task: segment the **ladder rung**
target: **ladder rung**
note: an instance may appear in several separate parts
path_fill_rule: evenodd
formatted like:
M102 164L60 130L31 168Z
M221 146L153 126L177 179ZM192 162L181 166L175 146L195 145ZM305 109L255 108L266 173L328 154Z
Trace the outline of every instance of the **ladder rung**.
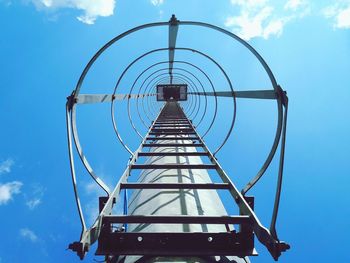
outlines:
M185 125L189 125L192 124L188 121L160 121L162 122L156 121L158 122L154 122L153 125L176 125L174 124L182 125L187 124Z
M159 121L188 121L188 119L184 117L180 117L176 118L171 117L167 116L169 117L163 118L161 117L156 120Z
M250 217L246 215L234 216L191 216L187 215L175 216L159 216L149 215L145 216L141 215L129 215L127 216L103 216L103 222L106 223L151 223L174 224L233 224L239 224L250 223Z
M148 223L171 224L243 224L250 223L250 217L245 215L235 216L185 216L187 215L181 216L156 216L150 215L146 216L138 215L131 215L127 216L103 216L103 223L131 223L135 224Z
M165 132L183 132L194 131L193 128L164 128L166 129L158 128L151 128L152 132L162 132L160 133Z
M188 121L175 121L173 122L154 122L153 125L185 125L183 124L189 125L192 123Z
M209 153L207 152L142 152L138 153L138 155L139 157L144 156L208 156Z
M173 137L167 136L169 137L147 137L146 140L199 140L199 137Z
M123 189L214 189L229 189L230 185L227 183L178 183L121 183L120 187Z
M156 122L152 125L176 125L180 126L178 125L182 125L186 124L188 125L192 124L188 121L175 122L177 121L173 122Z
M153 124L153 126L157 125L162 126L177 126L188 125L192 124L189 122L177 122L167 123L169 122L164 123L163 121L163 123L159 123L157 122Z
M167 128L185 129L189 129L193 127L190 125L184 124L182 125L153 125L152 128L160 129L164 128L169 129Z
M196 134L196 132L195 131L189 132L154 132L152 131L148 134L151 135L183 135Z
M144 146L142 147L203 147L204 145L205 144L199 143L195 144L191 143L146 143L142 145Z
M188 121L180 121L166 122L162 121L164 122L158 122L158 121L153 124L155 125L167 125L182 124L190 124L190 122Z
M134 169L216 169L217 167L216 165L210 164L134 164L129 168Z

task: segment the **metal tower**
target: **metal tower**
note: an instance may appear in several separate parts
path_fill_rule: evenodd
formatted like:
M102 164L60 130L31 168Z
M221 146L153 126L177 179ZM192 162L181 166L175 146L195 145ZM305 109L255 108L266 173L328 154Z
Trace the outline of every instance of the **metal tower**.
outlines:
M170 21L143 25L130 30L114 38L98 51L85 68L74 91L69 97L66 105L69 152L71 169L76 201L82 225L80 240L68 245L82 260L92 244L98 241L96 254L105 256L106 262L153 262L182 261L213 262L211 261L249 262L248 256L258 255L253 244L255 237L267 248L275 260L290 246L279 239L275 228L281 191L288 102L286 94L277 83L270 69L260 55L247 43L235 35L221 28L206 23L187 21L179 21L173 16ZM232 122L223 143L213 153L206 144L204 138L211 128L216 118L216 103L214 118L209 124L209 129L202 135L197 132L197 125L188 115L199 110L201 99L213 96L216 102L218 97L231 97L235 106L236 98L268 99L277 101L278 115L278 123L272 150L258 173L240 192L214 156L224 145L230 136L234 126L236 111L234 106ZM116 119L112 113L112 121L117 137L131 156L127 166L113 191L96 175L83 153L79 140L76 123L76 108L78 104L110 102L113 108L117 100L127 100L130 120L130 100L141 100L146 98L153 100L160 110L149 124L147 133L143 136L136 128L131 119L131 123L137 134L142 137L142 142L136 151L132 151L123 141L117 127ZM156 65L167 64L167 77L153 73L147 76L161 79L157 83L145 88L144 92L132 93L134 86L130 88L129 94L120 94L116 93L120 78L113 94L81 94L80 90L83 82L91 67L103 52L118 41L128 35L146 28L169 26L168 47L151 50L137 58L126 68L121 77L134 63L155 52L168 51L168 60L150 65L138 76L137 80L148 70ZM245 46L258 60L264 68L271 81L273 90L234 91L229 78L220 65L208 55L198 50L175 46L179 25L188 26L203 27L226 34ZM217 91L213 85L213 92L193 88L184 76L174 73L176 63L190 64L208 76L203 70L189 62L175 60L175 50L190 51L201 55L213 62L225 75L229 84L230 91ZM245 195L263 175L273 158L279 145L281 149L276 194L270 229L262 225L254 211L254 197ZM99 186L106 192L106 196L100 198L100 211L95 223L90 227L86 226L78 194L74 163L73 138L79 156L86 169ZM240 212L236 215L228 215L217 190L228 191ZM137 182L131 182L128 177L137 170L141 170ZM115 214L114 209L116 203L123 203L123 214ZM221 182L215 184L210 176L214 173L220 177ZM206 109L199 121L205 119ZM205 99L205 110L208 103Z

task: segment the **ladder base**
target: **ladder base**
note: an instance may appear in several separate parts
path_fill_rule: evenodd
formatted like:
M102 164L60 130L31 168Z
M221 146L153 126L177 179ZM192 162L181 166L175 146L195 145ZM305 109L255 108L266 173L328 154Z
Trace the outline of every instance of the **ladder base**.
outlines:
M112 232L114 233L101 234L97 250L95 255L137 255L160 256L237 256L241 257L248 256L257 256L256 250L250 246L251 243L246 241L239 233L230 232L218 233L191 232L183 233L175 233L169 232L165 233L145 232L133 233L135 232Z

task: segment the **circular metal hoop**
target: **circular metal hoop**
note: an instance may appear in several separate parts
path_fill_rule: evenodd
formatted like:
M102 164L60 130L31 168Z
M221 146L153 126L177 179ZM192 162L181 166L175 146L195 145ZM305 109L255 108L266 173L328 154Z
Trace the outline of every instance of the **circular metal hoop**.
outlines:
M289 245L279 240L275 228L281 191L283 168L288 98L283 90L277 84L275 77L267 64L255 49L246 42L234 34L222 28L206 23L190 21L178 21L174 15L169 22L150 23L136 27L121 34L111 40L96 52L85 67L66 105L66 112L68 144L72 179L78 210L82 226L82 230L80 242L76 242L70 245L70 249L77 252L82 260L91 243L96 242L101 230L102 220L105 215L110 215L116 198L120 191L122 183L126 182L131 170L135 168L143 169L144 165L136 167L135 163L139 156L143 147L155 147L157 144L146 144L147 139L154 141L154 137L143 137L134 124L130 110L130 97L136 98L136 107L139 118L144 126L148 129L147 122L152 124L147 135L164 134L164 130L155 127L167 127L158 124L179 122L181 127L185 121L189 128L184 129L180 128L181 135L190 134L196 134L195 139L202 144L190 144L191 147L199 145L203 148L224 182L228 184L232 196L240 206L240 210L249 217L250 222L254 224L252 230L257 237L268 249L276 261L282 252L289 248ZM240 43L244 47L259 61L270 81L273 89L261 92L253 91L234 91L232 83L224 68L208 54L190 47L176 47L169 34L169 47L154 49L145 53L134 60L124 69L115 86L113 94L99 95L83 94L79 97L80 91L85 79L91 68L97 60L108 48L129 35L148 28L168 26L176 28L169 28L169 32L177 32L179 26L190 26L207 28L225 35ZM236 117L236 97L253 98L275 99L277 106L277 124L275 136L269 154L255 177L239 192L218 163L215 156L227 142L234 128ZM107 186L94 172L85 156L79 139L76 120L76 108L78 103L102 102L111 100L110 111L114 131L119 141L131 155L126 170L120 178L117 186L111 192ZM270 230L261 225L248 202L245 195L261 178L269 166L276 152L281 139L281 149L275 202L272 215ZM90 229L87 229L79 198L75 171L72 145L73 139L78 154L85 168L92 178L107 194L108 198L95 222ZM172 83L173 80L185 83L191 92L187 92L188 100L180 106L175 104L182 116L176 118L170 114L171 118L166 119L164 112L170 111L163 105L158 115L155 99L152 101L150 97L158 94L152 92L161 83ZM231 97L233 105L232 114L232 121L224 138L213 154L203 141L203 137L208 135L216 120L218 104L217 96ZM217 92L214 84L207 74L200 67L185 61L174 61L174 50L188 52L202 56L216 66L224 77L229 87L229 91ZM133 129L143 139L141 144L135 153L124 143L118 129L115 114L115 99L124 99L127 98L128 118ZM199 118L198 127L202 122L207 110L207 93L200 79L195 76L191 70L185 69L180 66L174 67L174 63L190 66L200 71L212 87L215 104L214 116L207 130L202 137L197 134L195 125L185 117L192 117L195 121L201 109L203 98L206 104L203 113ZM153 64L141 72L134 81L128 95L116 94L119 85L128 70L137 62L151 54L163 51L169 51L169 60ZM169 63L169 68L162 68L154 71L149 74L149 70L164 63ZM133 89L139 80L143 80L137 94L132 94ZM160 121L153 125L154 116ZM181 97L180 95L172 95L170 91L168 96ZM172 129L169 130L165 134L173 134ZM170 69L168 73L161 72ZM144 114L139 111L141 107ZM199 91L199 85L203 92ZM98 101L100 97L104 98Z
M273 88L277 95L279 93L279 88L275 78L271 70L265 61L257 51L248 43L236 35L224 29L214 25L202 22L188 21L178 21L178 25L189 26L195 26L208 28L226 35L237 41L249 50L257 59L263 67L269 78ZM118 41L135 32L148 28L154 27L169 26L171 22L158 22L156 23L151 23L142 25L129 30L119 35L111 40L100 49L95 54L90 60L84 69L78 81L75 89L72 95L75 100L80 92L80 90L87 74L92 66L102 53ZM243 192L247 192L261 177L264 173L271 162L276 152L280 138L282 129L283 115L282 103L280 99L277 99L278 121L274 140L269 154L257 175L248 185ZM228 139L233 128L233 124L228 134L225 139L223 144L220 145L214 153L215 154L221 149ZM76 143L79 142L77 131L73 131L73 135ZM117 131L118 140L122 141ZM75 115L71 122L75 123ZM132 151L126 146L128 151L132 154ZM71 108L74 112L75 103ZM235 96L233 96L234 102L235 100ZM181 49L187 49L186 47ZM234 112L235 117L236 112ZM233 89L232 92L234 94Z
M178 47L173 50L182 50L187 51L198 54L206 58L218 67L221 72L224 76L229 86L230 90L233 95L232 97L233 103L233 114L231 124L229 129L223 141L214 152L214 156L224 146L232 133L236 117L236 102L235 93L231 81L226 72L219 63L210 56L198 50L192 48L188 48ZM153 53L163 51L168 51L170 48L161 48L159 49L155 49L147 52L141 55L130 63L124 70L118 80L114 90L113 94L114 96L121 81L125 75L128 70L137 62L143 58ZM118 139L125 149L131 154L133 153L128 146L124 143L120 134L118 131L116 120L114 114L114 100L112 100L111 107L111 114L113 127ZM206 132L204 135L208 134Z

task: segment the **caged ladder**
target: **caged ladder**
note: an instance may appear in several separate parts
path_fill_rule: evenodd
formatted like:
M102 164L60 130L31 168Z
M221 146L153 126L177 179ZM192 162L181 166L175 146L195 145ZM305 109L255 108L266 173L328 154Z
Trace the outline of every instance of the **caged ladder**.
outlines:
M176 34L179 24L203 26L218 30L231 36L233 34L211 25L198 22L180 22L173 16L169 22L144 25L129 31L116 38L101 49L89 63L78 83L77 88L68 98L66 109L69 152L72 176L78 209L83 228L80 240L69 245L69 249L73 250L83 260L91 245L98 241L96 255L104 255L107 262L116 262L119 256L131 255L181 257L202 256L231 256L244 257L257 255L254 245L255 237L266 247L274 259L278 260L280 254L290 248L288 244L278 239L275 227L281 191L288 99L285 92L278 85L273 82L274 90L248 91L225 91L204 92L184 90L186 98L181 98L181 91L173 83L174 78L172 74ZM188 118L180 102L187 99L187 95L223 97L242 98L269 99L277 100L279 117L276 137L271 151L264 165L256 177L252 179L242 191L238 190L216 159L215 155L226 141L232 131L233 121L229 132L223 144L213 154L208 148L203 138L198 133L192 121ZM148 131L137 150L132 152L127 146L123 145L131 154L127 167L112 191L96 176L84 155L78 137L75 116L75 109L78 104L91 103L114 102L118 100L150 97L157 96L157 100L165 101L157 117L152 121ZM135 31L157 25L169 25L169 31L169 82L167 87L163 89L158 89L156 93L134 94L108 94L102 95L80 94L80 89L84 78L91 66L101 53L120 38ZM127 189L141 191L146 189L207 190L227 190L238 207L239 215L234 215L207 216L203 215L137 215L128 212ZM254 198L246 195L247 191L260 179L269 165L276 151L281 140L280 167L278 177L276 196L271 225L269 229L262 225L254 211ZM99 215L93 225L88 228L85 223L77 190L72 144L73 138L77 147L77 151L84 165L92 177L107 194L99 199ZM172 170L211 170L220 177L222 183L182 183L130 182L129 178L132 172L136 170L148 171ZM180 224L222 225L226 231L178 232L155 232L129 231L128 226L133 224L144 225L164 224L162 225ZM140 157L150 158L181 157L195 156L209 160L210 164L187 164L177 163L155 164L147 162L139 163ZM123 202L123 215L117 215L112 212L117 202ZM193 147L193 151L177 151ZM237 225L238 229L232 229L231 225ZM273 76L266 64L269 75ZM254 54L261 58L254 49ZM124 199L120 196L123 190ZM162 96L169 91L168 96ZM162 148L169 149L163 152Z

